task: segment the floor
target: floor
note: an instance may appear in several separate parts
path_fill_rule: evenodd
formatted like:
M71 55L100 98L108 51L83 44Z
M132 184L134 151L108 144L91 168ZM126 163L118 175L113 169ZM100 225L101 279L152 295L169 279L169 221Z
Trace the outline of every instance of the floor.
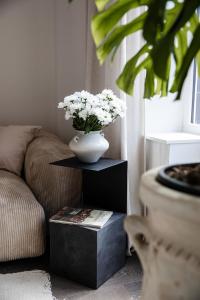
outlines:
M138 300L141 290L142 272L141 265L135 253L132 257L127 258L127 262L124 268L123 268L118 272L98 289L97 290L93 290L66 279L66 278L57 276L51 273L51 277L52 291L54 296L59 300ZM48 260L47 255L46 257L38 258L16 261L12 262L0 263L0 273L4 274L29 270L36 269L40 269L48 271Z

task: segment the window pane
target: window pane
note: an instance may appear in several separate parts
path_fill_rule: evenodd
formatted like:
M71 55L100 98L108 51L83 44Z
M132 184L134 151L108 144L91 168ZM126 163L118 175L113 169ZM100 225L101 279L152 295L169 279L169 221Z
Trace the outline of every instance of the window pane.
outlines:
M195 65L194 67L194 75L193 90L193 94L192 109L191 122L194 124L200 124L200 79L197 74L197 69Z

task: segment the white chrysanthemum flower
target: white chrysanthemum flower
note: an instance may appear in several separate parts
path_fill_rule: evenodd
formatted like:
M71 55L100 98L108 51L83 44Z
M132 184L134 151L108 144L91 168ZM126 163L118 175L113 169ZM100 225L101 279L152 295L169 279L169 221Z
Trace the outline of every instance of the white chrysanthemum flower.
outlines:
M103 110L108 111L110 111L110 107L108 103L104 103L102 106Z
M102 92L102 94L108 96L113 97L113 95L114 95L112 90L108 89L104 89Z
M96 97L100 100L104 100L105 99L105 95L101 94L97 94Z
M88 114L87 110L84 109L79 112L78 116L84 120L86 120L87 116L88 118Z
M69 112L67 110L65 113L65 120L69 120L71 116Z
M96 96L90 94L87 99L87 103L91 104L92 106L96 106L98 104L99 100Z
M75 95L71 95L64 98L64 103L69 105L69 104L74 102L76 99L77 98L73 96Z
M65 106L66 105L62 102L59 102L57 107L60 109L63 109Z
M80 97L87 100L89 98L94 96L90 93L84 90L82 90L79 95L80 95Z
M115 121L118 116L123 117L126 110L126 106L125 102L118 98L111 90L105 89L100 94L94 95L86 91L76 92L72 95L65 97L63 102L58 103L58 108L65 109L65 119L67 120L71 118L75 119L78 122L74 122L79 126L78 130L85 130L85 121L87 121L87 126L89 126L90 131L100 129L106 126Z
M76 111L78 111L82 109L83 109L84 105L81 103L76 103L76 102L72 104L69 106L69 109L72 114Z
M88 113L89 115L92 108L92 105L90 103L86 103L85 108L85 109Z

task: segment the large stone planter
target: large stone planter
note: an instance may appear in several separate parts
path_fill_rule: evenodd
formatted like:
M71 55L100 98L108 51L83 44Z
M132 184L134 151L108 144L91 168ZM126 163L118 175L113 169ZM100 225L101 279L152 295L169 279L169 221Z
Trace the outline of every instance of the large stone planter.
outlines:
M143 175L140 188L140 197L142 202L148 209L148 217L131 216L126 219L125 226L130 239L140 258L143 267L144 273L142 295L143 300L200 300L200 197L191 195L176 191L162 185L155 180L158 169L147 172Z

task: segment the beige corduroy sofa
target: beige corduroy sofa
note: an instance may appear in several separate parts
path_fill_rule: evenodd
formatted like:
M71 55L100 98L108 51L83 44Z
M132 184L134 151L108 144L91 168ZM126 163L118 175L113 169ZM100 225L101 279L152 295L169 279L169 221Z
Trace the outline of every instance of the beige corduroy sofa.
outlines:
M25 159L21 177L7 170L0 168L0 261L6 261L43 255L45 248L45 216L46 220L64 206L71 206L75 205L79 202L81 186L81 175L79 171L71 169L54 166L49 164L50 162L66 158L72 156L68 146L61 141L57 136L39 129L37 129L32 140L26 148Z

